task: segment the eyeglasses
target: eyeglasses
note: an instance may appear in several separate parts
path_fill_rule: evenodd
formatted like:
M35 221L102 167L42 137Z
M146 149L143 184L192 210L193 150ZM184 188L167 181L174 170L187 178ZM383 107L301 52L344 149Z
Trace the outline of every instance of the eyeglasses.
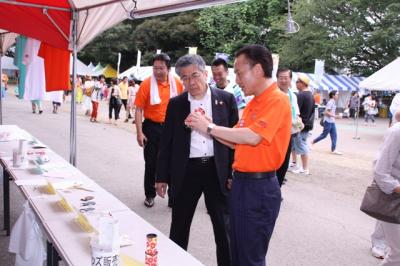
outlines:
M191 81L189 80L198 80L201 76L201 74L197 72L194 73L190 76L184 76L181 78L182 82L186 83L189 82Z

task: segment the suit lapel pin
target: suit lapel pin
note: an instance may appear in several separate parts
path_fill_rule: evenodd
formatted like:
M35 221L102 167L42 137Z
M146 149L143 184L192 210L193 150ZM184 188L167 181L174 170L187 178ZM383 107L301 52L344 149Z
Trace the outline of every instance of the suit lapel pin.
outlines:
M218 103L222 106L223 105L223 101L221 101Z
M215 100L215 105L218 105L218 100Z

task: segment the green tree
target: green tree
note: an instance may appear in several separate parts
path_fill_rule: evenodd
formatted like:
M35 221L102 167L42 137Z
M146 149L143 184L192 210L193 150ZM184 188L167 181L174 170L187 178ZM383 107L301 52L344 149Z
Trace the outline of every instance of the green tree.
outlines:
M123 70L128 68L133 65L136 59L136 44L132 34L135 27L143 21L126 21L106 31L97 37L91 42L81 51L79 52L78 57L85 63L93 62L94 63L101 62L103 66L110 63L115 68L117 67L118 53L121 53L122 57L120 69Z
M130 67L136 64L137 50L141 50L142 54L141 65L148 65L151 58L155 53L157 48L171 56L173 62L179 57L187 53L189 46L199 47L200 52L202 48L199 39L199 35L196 20L198 16L198 11L192 11L155 17L137 20L127 20L106 31L95 39L79 53L79 58L86 63L93 62L102 62L102 64L110 64L116 68L117 64L118 53L122 54L120 70L121 72Z
M147 19L137 27L133 33L136 47L142 51L142 64L146 65L157 50L159 49L168 54L173 62L178 58L188 52L187 47L199 47L200 52L202 48L200 45L198 30L196 22L196 18L198 17L198 11L191 11L168 15Z
M263 44L270 48L273 52L279 45L280 39L282 38L280 33L284 28L273 24L273 22L279 19L282 15L286 13L286 2L278 0L250 0L242 3L220 6L202 10L197 21L200 32L201 43L212 58L216 52L222 52L233 55L236 50L246 44L254 43Z
M400 55L400 3L396 0L372 1L362 0L297 0L293 5L294 18L300 25L300 32L286 37L279 51L282 63L295 69L313 72L314 59L318 58L326 61L325 65L328 72L334 72L338 69L347 69L349 73L354 74L368 75L381 68Z

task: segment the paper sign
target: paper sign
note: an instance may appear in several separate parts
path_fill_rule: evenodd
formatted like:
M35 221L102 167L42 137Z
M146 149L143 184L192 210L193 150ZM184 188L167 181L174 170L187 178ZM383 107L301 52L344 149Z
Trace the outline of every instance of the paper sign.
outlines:
M56 190L52 184L51 182L47 182L47 184L46 189L49 194L56 194Z
M83 230L88 233L97 232L92 226L85 216L81 213L78 213L78 215L75 219L75 220L81 228Z
M64 197L60 196L61 198L61 199L58 203L64 210L68 212L72 212L73 210L72 206L68 203Z
M133 258L124 254L120 254L120 258L122 262L122 265L125 266L144 266L146 265L142 262L138 262L140 261L136 260Z

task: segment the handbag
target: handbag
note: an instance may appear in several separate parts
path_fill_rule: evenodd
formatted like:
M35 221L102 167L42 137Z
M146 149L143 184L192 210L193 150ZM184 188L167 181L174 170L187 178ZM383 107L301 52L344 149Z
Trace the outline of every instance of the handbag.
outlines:
M384 193L374 181L370 186L367 187L364 197L361 204L360 210L370 216L376 219L389 223L400 224L400 195L396 193L388 194Z
M120 97L116 97L116 104L118 105L122 105L123 104L121 98Z
M305 126L303 122L302 121L301 117L297 116L296 119L297 120L293 123L292 124L291 134L294 134L299 132L303 130Z
M324 116L322 116L320 120L320 123L321 127L324 127Z

